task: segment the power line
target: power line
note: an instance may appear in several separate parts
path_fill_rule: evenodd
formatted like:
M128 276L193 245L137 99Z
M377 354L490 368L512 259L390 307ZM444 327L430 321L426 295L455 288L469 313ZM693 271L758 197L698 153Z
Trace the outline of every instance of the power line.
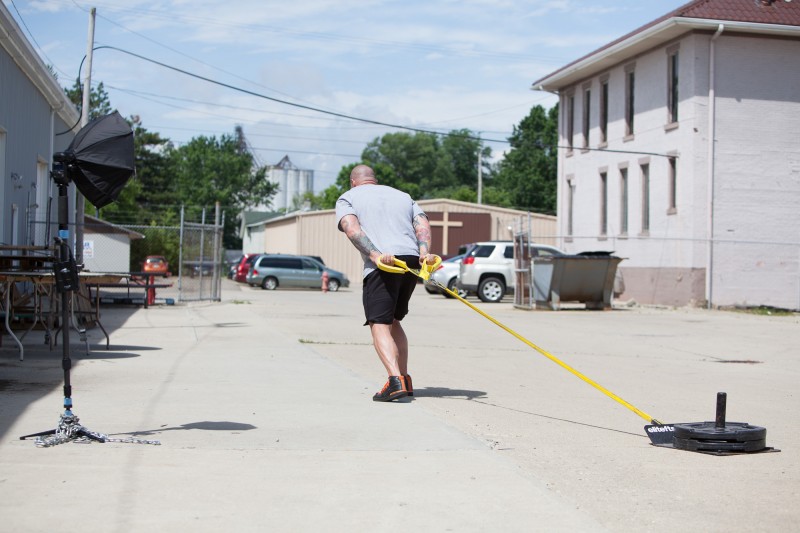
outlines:
M390 123L346 114L297 103L291 102L266 95L196 74L138 54L116 47L108 45L94 47L94 50L109 49L117 51L186 75L192 77L239 92L278 103L350 120L404 130L437 135L450 135L450 133L443 132ZM477 137L457 134L455 136L476 140L481 140ZM507 142L509 141L488 139L494 142Z
M94 50L109 49L117 51L183 74L192 77L239 92L278 103L350 120L420 133L445 136L453 136L483 142L493 142L511 144L510 140L489 139L471 135L461 135L457 133L437 131L389 123L322 109L302 104L295 103L265 95L193 73L141 55L113 46L105 45L94 48ZM639 151L617 150L602 148L581 147L581 150L646 155L666 157L677 157L671 155ZM572 146L550 145L540 144L542 148L547 147L561 149L572 149Z
M116 90L161 105L177 109L188 110L212 116L216 116L224 118L230 118L230 115L221 115L188 107L184 107L166 103L158 100L160 98L216 107L221 107L230 109L293 117L316 120L336 121L336 118L307 115L266 110L261 108L255 108L195 100L181 97L177 97L117 87L112 85L104 85L104 87ZM301 125L261 122L265 124L270 124L278 126L287 126L295 128L310 128L319 129L321 126L311 125L305 126ZM348 129L341 126L337 126L337 129ZM358 129L363 129L363 126L359 126Z

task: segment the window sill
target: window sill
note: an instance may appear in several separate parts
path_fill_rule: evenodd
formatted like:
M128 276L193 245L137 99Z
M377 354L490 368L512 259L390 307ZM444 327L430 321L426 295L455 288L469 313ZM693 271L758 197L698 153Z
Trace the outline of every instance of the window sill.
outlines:
M649 230L643 230L645 231L641 231L638 236L641 237L650 237Z
M623 142L629 142L634 140L635 139L635 135L634 134L630 134L623 137Z
M564 238L564 242L569 242L569 243L573 242L573 237L569 236Z
M598 148L599 148L603 149L608 147L608 145L607 141L603 141L599 143Z
M664 131L670 131L675 130L679 128L679 122L673 122L666 124L664 127Z
M668 208L666 212L667 215L673 215L677 214L677 208L673 207L669 208Z
M569 148L564 156L568 158L571 157L575 154L574 153L573 149Z
M605 234L601 234L598 238L597 240L600 241L606 241L608 240L608 236Z
M583 147L580 149L580 153L587 153L591 150L587 147Z
M624 233L620 233L617 237L619 239L623 239L627 240L628 239L628 235L627 232L622 232Z

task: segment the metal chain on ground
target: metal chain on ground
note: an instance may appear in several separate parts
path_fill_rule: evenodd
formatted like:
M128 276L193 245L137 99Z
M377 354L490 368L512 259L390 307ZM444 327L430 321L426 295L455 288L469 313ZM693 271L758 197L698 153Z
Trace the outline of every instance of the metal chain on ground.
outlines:
M112 438L105 434L91 431L79 424L79 418L74 415L62 415L60 419L54 435L50 437L37 437L34 443L37 447L50 447L72 441L78 443L91 443L92 439L103 443L108 442L160 445L160 441L154 440L144 440L131 437L125 438Z

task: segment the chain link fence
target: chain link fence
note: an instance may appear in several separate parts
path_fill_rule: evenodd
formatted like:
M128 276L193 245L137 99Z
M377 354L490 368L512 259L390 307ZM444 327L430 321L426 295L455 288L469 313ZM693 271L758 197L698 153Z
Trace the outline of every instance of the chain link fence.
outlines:
M212 223L206 222L206 212L203 208L198 222L187 221L181 209L178 225L117 225L86 215L83 227L83 272L123 274L125 279L117 286L100 286L101 303L154 304L210 300L217 301L221 300L221 279L226 273L222 248L223 228L218 211ZM42 244L47 233L47 222L32 221L32 235L41 235ZM150 255L164 258L158 263L159 271L145 271L145 262Z

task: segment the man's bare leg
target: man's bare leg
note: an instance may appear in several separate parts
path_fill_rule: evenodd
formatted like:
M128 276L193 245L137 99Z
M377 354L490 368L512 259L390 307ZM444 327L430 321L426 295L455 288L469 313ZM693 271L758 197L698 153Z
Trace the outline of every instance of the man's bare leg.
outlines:
M408 341L403 328L400 322L396 320L393 321L391 332L393 339L398 351L398 367L400 374L404 376L408 374Z
M399 364L400 352L396 343L393 332L393 324L381 324L371 323L370 328L373 339L373 344L377 353L389 376L401 376Z

